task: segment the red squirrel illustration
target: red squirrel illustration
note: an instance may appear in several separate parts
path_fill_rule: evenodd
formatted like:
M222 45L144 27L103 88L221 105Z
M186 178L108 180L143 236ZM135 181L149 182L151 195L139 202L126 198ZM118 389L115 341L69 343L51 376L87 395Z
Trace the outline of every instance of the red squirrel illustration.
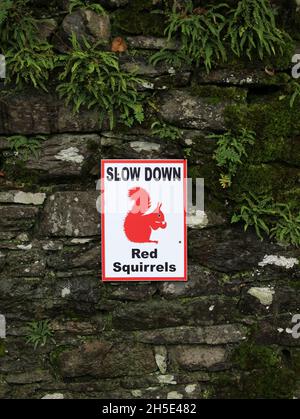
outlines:
M128 195L130 199L134 202L133 208L128 213L124 222L124 231L129 241L137 243L157 243L159 242L151 239L152 230L165 229L167 226L163 212L161 211L162 203L158 203L156 209L151 213L147 214L147 212L151 206L151 202L149 193L144 188L136 187L129 190Z

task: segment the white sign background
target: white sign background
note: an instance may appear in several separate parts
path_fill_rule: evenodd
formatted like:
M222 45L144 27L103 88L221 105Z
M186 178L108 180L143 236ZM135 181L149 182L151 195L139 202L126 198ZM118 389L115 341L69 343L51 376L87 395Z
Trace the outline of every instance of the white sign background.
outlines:
M123 160L102 160L102 173L101 173L103 193L102 208L102 269L103 281L114 281L171 280L187 281L186 216L185 212L186 204L186 161L182 160ZM159 244L151 243L135 243L128 240L124 232L124 221L128 212L133 207L133 203L128 196L128 190L139 186L149 192L151 199L151 208L147 211L147 215L154 211L158 203L162 203L161 211L164 213L167 224L167 229L152 230L151 240L157 240ZM176 266L176 272L159 272L155 270L151 272L135 272L128 275L124 271L116 272L113 265L118 262L122 265L152 264L165 266L165 263ZM144 176L145 166L153 168L181 168L181 179L146 181ZM139 180L108 180L107 167L117 168L119 174L124 167L141 168L141 175ZM149 252L157 249L158 257L144 259L132 258L132 249L138 249Z

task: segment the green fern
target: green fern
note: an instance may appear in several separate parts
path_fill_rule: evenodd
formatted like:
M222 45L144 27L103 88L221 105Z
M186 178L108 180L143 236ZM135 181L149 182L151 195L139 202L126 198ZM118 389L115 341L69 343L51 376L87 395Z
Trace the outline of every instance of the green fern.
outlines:
M19 88L22 88L26 85L32 85L33 87L42 89L47 91L46 84L49 80L51 72L55 67L58 60L53 53L52 47L46 43L27 48L25 47L17 51L13 50L9 50L6 54L7 75L6 84L13 83Z
M249 156L247 155L246 147L255 143L255 133L246 129L242 129L237 135L232 133L232 130L224 134L216 135L211 135L207 137L211 139L217 140L217 148L214 157L218 165L222 170L226 169L226 173L222 173L220 179L220 183L223 188L231 187L232 182L232 178L236 175L238 168L242 163L242 158Z
M174 140L174 141L179 139L183 136L182 135L181 131L176 127L172 126L160 121L155 121L151 126L151 130L153 135L158 136L160 139L165 140Z
M292 211L288 204L276 203L271 197L261 196L257 196L250 192L249 195L244 194L242 198L239 213L234 214L231 221L232 223L243 222L245 231L251 226L255 227L256 235L263 241L263 233L283 244L291 244L297 247L300 247L300 215L298 209L296 212Z
M99 121L101 126L104 119L108 115L110 126L110 130L114 128L118 119L126 125L130 127L136 122L141 123L144 119L144 111L142 101L143 96L138 91L138 87L143 83L142 79L138 78L132 73L128 73L121 70L117 56L114 53L101 51L98 44L91 46L86 39L83 39L82 46L78 41L74 32L71 39L72 45L72 49L68 54L63 57L61 65L65 68L59 76L60 83L57 88L60 97L65 99L67 104L72 104L74 113L77 113L83 105L89 109L96 109L99 113Z
M300 83L295 80L293 80L289 83L290 93L290 107L293 108L297 99L300 98Z
M228 6L224 3L217 6L211 6L202 14L195 14L194 9L193 2L189 0L183 13L174 6L172 11L167 13L169 23L165 32L169 41L179 36L181 44L179 52L172 53L173 59L179 62L184 62L198 66L204 63L208 72L211 69L213 62L221 60L226 61L227 56L222 37L222 32L225 26L226 20L225 16L219 11L223 11ZM171 60L171 53L166 50L162 50L161 52L157 53L152 57L151 62L155 64L167 57L170 64Z
M101 15L106 14L106 12L104 8L99 4L93 3L89 3L88 1L76 0L70 0L69 9L69 13L71 13L76 9L82 8L91 10Z
M232 51L239 57L246 54L250 60L258 55L261 60L266 56L274 55L278 53L283 54L284 48L288 35L284 33L276 27L275 16L268 0L240 0L236 9L231 10L229 17L229 21L227 37L229 39Z
M54 334L50 327L50 321L48 320L45 320L41 321L34 321L29 323L27 327L26 343L28 344L32 344L33 345L35 350L36 350L38 346L45 346L48 340L50 339L52 343L56 343L53 337L55 335Z
M37 159L39 157L39 153L41 146L41 142L45 140L45 136L28 137L30 138L20 135L16 135L7 138L9 145L10 149L17 154L21 161L26 161L30 158L33 157Z
M1 0L0 7L0 27L7 18L9 11L12 7L13 5L13 1L11 0Z

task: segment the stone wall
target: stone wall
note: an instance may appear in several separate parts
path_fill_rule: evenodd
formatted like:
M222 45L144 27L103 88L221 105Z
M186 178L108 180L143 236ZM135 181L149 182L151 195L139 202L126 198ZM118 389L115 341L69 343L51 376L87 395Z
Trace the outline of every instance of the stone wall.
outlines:
M0 242L0 313L6 319L6 339L0 339L0 398L40 398L44 397L87 398L158 398L299 397L300 341L291 336L292 317L300 311L300 250L294 247L281 246L267 239L260 241L252 229L244 233L243 226L230 224L228 202L248 190L269 193L280 200L287 197L299 203L300 155L299 107L292 110L278 98L282 96L291 60L290 55L273 64L275 75L265 70L267 64L261 62L222 66L207 74L204 69L187 68L175 69L165 64L154 66L148 63L148 56L168 43L163 37L164 24L160 15L150 14L158 1L102 1L110 12L112 35L124 37L130 49L120 57L125 69L135 68L148 83L143 88L152 95L159 118L182 129L182 139L173 141L162 140L151 132L151 111L144 124L133 128L99 129L96 112L85 110L76 115L56 96L54 88L47 94L34 89L2 91L0 103ZM188 157L190 177L204 177L206 184L206 216L191 217L189 227L189 279L187 283L139 283L101 284L100 217L96 209L100 158L181 158ZM261 134L240 171L230 192L223 191L218 182L218 173L213 156L217 143L206 135L226 131L235 124L247 125ZM67 2L52 2L54 13L47 3L38 2L40 17L48 17L47 35L62 52L58 40L69 33L78 17L66 14ZM7 137L16 134L29 136L45 134L39 157L21 161L9 147ZM48 320L55 337L36 349L26 342L28 322Z

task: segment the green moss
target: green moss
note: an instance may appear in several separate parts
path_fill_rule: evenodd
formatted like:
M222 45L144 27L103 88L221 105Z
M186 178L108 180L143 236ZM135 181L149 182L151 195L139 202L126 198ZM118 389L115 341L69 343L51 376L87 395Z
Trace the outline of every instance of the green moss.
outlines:
M300 134L299 101L294 108L290 108L288 98L281 95L275 94L262 103L255 102L248 105L242 104L230 105L225 110L225 119L228 129L238 130L244 128L255 131L257 140L254 146L247 148L248 156L244 164L239 170L229 193L232 199L238 198L241 193L250 191L256 194L269 194L283 202L289 201L295 197L288 198L286 193L297 188L300 172L300 150L300 145L296 138Z
M229 105L225 110L224 116L226 124L230 130L233 126L237 130L242 128L246 128L255 131L258 138L265 139L274 140L274 138L287 138L300 133L300 124L299 113L300 105L298 102L294 108L290 108L288 98L281 100L283 96L275 95L269 102L255 103L248 105Z
M6 351L5 353L6 349L5 344L3 339L0 339L0 358L5 356L6 355Z
M213 85L200 85L196 82L193 82L191 86L191 94L202 97L207 98L213 104L217 104L225 99L245 103L247 96L247 90L242 88L232 87L221 87Z
M147 0L142 2L139 0L132 0L126 8L117 10L116 12L112 14L113 20L113 30L116 34L120 31L124 32L128 34L158 36L163 36L166 25L166 18L164 14L151 13L155 8L152 1Z
M257 195L272 195L279 202L287 202L284 198L287 190L292 189L297 185L300 173L300 169L288 167L280 164L246 164L241 166L235 178L232 186L228 192L230 197L234 199L240 197L243 192L251 192Z
M282 399L291 398L296 387L296 374L294 370L284 365L282 358L278 350L272 347L257 345L252 342L245 342L239 346L233 354L232 359L236 366L243 371L241 378L240 385L236 390L236 396L249 399L258 399L262 398L269 399Z
M50 353L50 363L56 373L57 373L58 369L58 364L59 356L64 352L74 348L70 345L63 345L59 346Z

